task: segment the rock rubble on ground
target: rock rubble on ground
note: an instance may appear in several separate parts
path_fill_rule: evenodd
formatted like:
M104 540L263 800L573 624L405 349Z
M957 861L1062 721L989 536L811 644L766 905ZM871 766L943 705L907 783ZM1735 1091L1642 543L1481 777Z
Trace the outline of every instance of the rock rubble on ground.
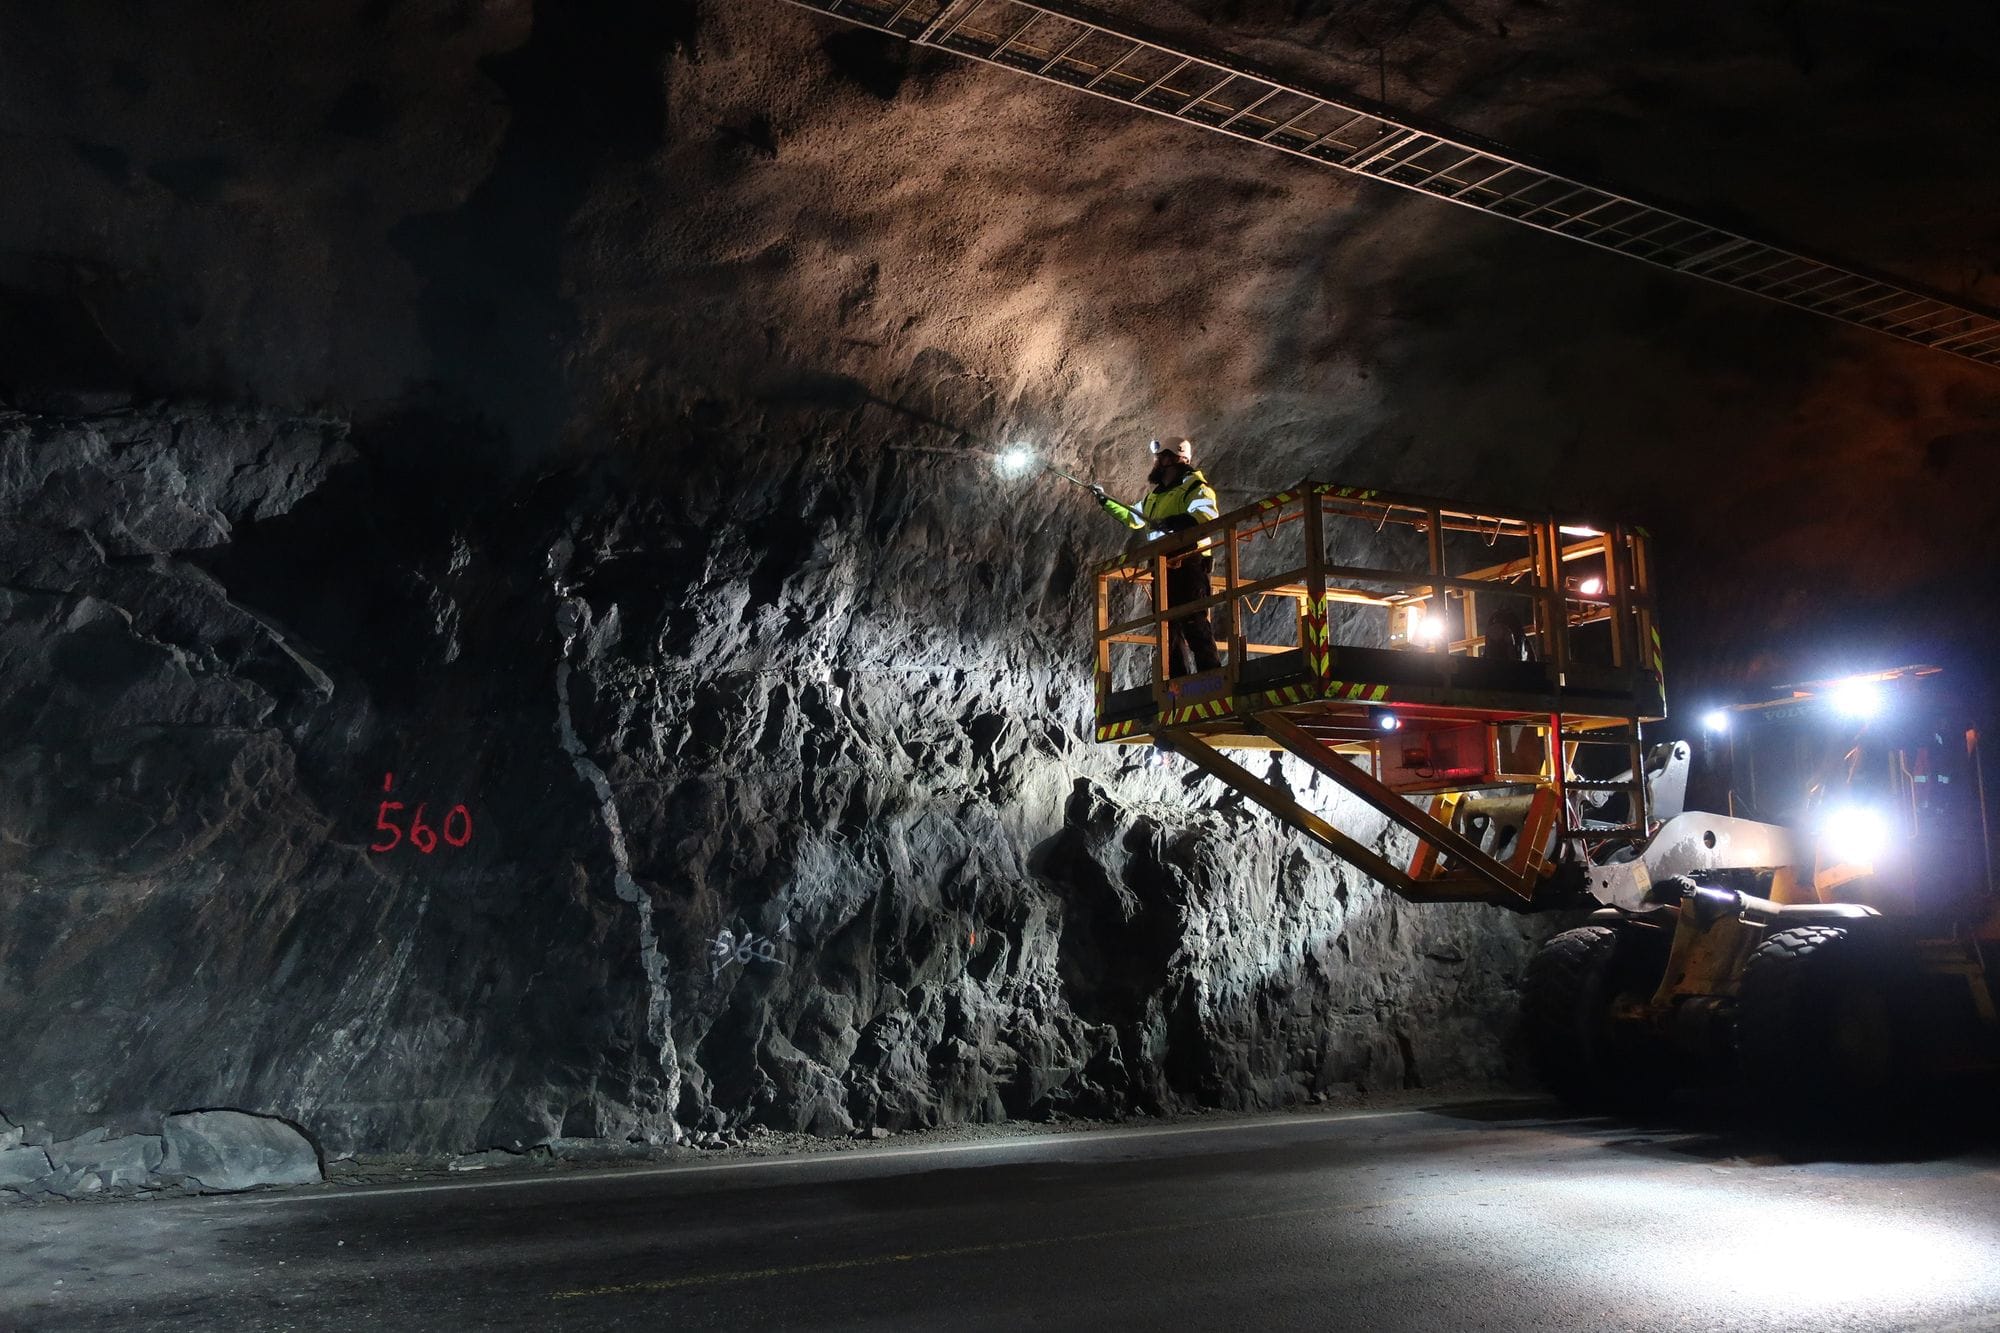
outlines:
M160 1134L113 1135L101 1126L66 1140L42 1146L0 1147L0 1202L56 1196L71 1199L173 1188L188 1192L232 1192L259 1187L315 1183L322 1178L317 1150L303 1134L280 1119L228 1109L165 1116ZM26 1132L10 1126L0 1136L0 1143Z

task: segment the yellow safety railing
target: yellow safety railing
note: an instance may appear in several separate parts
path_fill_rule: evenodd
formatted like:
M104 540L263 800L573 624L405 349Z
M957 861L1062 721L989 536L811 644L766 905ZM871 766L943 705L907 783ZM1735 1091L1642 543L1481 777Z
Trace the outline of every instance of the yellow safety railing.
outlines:
M1663 675L1647 535L1636 526L1563 523L1553 517L1512 514L1380 491L1310 482L1224 514L1211 523L1150 542L1140 539L1097 571L1097 669L1101 687L1114 688L1120 647L1145 644L1151 651L1143 680L1163 702L1171 674L1168 628L1177 620L1221 612L1226 684L1239 687L1254 659L1298 650L1315 659L1337 646L1388 648L1445 656L1486 656L1493 611L1512 615L1529 658L1549 666L1557 689L1571 687L1573 677L1639 671L1657 683ZM1209 597L1167 606L1167 567L1203 552L1212 559ZM1273 599L1288 599L1295 611L1292 643L1272 642L1246 634ZM1401 564L1366 563L1391 534L1405 537ZM1373 627L1363 615L1342 614L1345 634L1331 628L1335 610L1367 608L1384 613ZM1143 611L1121 603L1120 588L1143 592Z
M1500 892L1518 901L1553 867L1546 846L1644 836L1648 828L1640 723L1663 715L1662 671L1647 534L1636 526L1574 523L1356 487L1307 482L1180 533L1134 543L1096 571L1097 738L1109 742L1152 740L1178 751L1411 898ZM1270 790L1222 755L1226 748L1284 748L1418 834L1419 854L1407 869L1392 867L1280 792ZM1193 616L1220 617L1221 666L1180 676L1173 672L1170 629ZM1477 804L1489 819L1508 801L1520 806L1521 839L1504 860L1482 850L1461 826ZM1210 561L1206 595L1169 605L1169 568L1189 558ZM1485 797L1470 806L1452 793L1508 787L1531 789L1526 797ZM1628 797L1619 819L1603 817L1612 791ZM1618 761L1576 765L1582 747ZM1428 811L1409 805L1408 796L1432 797Z

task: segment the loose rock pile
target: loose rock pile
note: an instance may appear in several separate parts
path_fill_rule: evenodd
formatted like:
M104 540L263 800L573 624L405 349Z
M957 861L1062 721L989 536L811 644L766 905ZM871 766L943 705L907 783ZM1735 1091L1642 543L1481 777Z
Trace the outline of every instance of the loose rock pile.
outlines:
M191 1193L235 1192L262 1186L313 1183L323 1178L316 1149L298 1129L280 1119L230 1109L166 1115L159 1134L127 1134L114 1137L101 1127L61 1142L26 1143L27 1131L0 1117L0 1203L55 1197L75 1200L101 1195L127 1195L169 1190Z

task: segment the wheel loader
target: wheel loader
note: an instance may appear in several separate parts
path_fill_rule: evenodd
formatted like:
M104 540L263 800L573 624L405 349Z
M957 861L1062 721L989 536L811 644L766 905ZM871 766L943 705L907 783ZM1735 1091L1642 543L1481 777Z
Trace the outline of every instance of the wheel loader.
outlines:
M1653 745L1643 731L1666 718L1663 642L1656 622L1649 534L1638 527L1306 480L1185 532L1138 542L1096 569L1096 740L1177 754L1412 902L1486 902L1521 911L1589 915L1542 946L1524 978L1524 1028L1537 1065L1554 1091L1583 1106L1653 1096L1681 1078L1738 1077L1785 1103L1880 1099L1926 1075L2000 1068L1994 992L2000 947L1976 736L1939 670L1913 665L1791 687L1705 715L1700 735ZM1260 778L1233 755L1280 749L1387 821L1341 828L1354 805L1310 801L1271 768ZM1227 654L1219 668L1174 675L1172 622L1211 615ZM1167 570L1189 560L1208 569L1210 597L1172 601Z
M1879 1106L1939 1076L2000 1068L2000 1025L1994 1001L2000 922L1993 891L1978 737L1941 671L1910 666L1794 686L1704 715L1689 794L1709 809L1654 806L1658 829L1644 845L1587 870L1590 893L1604 905L1588 923L1550 938L1533 961L1524 985L1524 1016L1537 1063L1553 1090L1580 1104L1601 1104L1643 1097L1682 1077L1736 1076L1770 1101L1797 1106Z

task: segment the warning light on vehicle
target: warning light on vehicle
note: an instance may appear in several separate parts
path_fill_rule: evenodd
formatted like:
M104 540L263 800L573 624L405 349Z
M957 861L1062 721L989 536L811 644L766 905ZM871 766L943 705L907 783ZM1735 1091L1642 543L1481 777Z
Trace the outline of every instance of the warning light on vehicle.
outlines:
M1398 715L1387 709L1378 708L1371 711L1371 719L1376 729L1385 732L1393 732L1401 729L1402 721Z

